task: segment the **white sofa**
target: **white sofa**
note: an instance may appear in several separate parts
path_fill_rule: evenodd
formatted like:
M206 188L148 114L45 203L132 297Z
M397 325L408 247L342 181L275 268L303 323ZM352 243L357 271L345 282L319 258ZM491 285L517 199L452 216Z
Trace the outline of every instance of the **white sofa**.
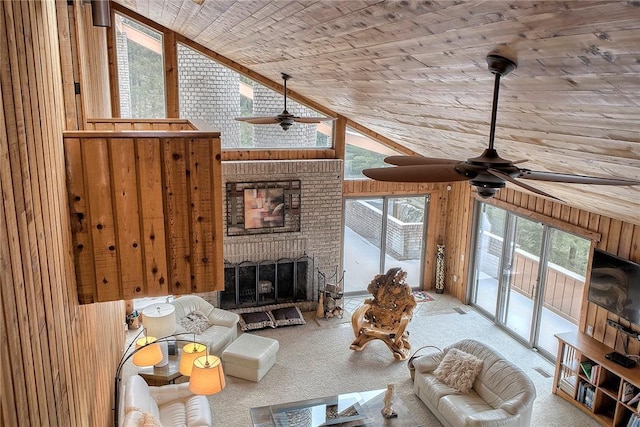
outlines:
M193 394L188 388L188 383L174 384L158 387L148 386L144 379L138 375L133 375L126 380L120 422L122 427L152 427L156 426L169 427L211 427L212 423L210 406L206 396Z
M478 427L499 426L530 426L531 414L536 393L534 385L528 376L520 369L497 352L486 345L477 341L468 339L456 343L440 351L435 351L415 358L412 362L415 368L414 392L445 427L474 426ZM464 352L475 356L483 361L481 370L476 376L471 389L467 394L459 392L438 379L434 373L444 356L452 348L456 348Z
M220 357L224 349L237 338L237 326L239 322L239 315L235 313L215 307L201 297L194 295L186 295L177 298L170 303L175 306L176 328L176 334L185 334L182 338L192 340L194 335L186 330L181 323L183 318L195 312L199 312L205 315L208 319L209 326L200 333L196 333L195 340L208 346L209 353Z

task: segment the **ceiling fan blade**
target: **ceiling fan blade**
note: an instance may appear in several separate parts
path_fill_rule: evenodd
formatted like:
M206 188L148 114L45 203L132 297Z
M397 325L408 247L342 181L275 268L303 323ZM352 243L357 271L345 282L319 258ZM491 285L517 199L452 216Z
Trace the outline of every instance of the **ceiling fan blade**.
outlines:
M301 123L320 123L324 121L330 121L337 120L337 118L331 117L293 117L293 121Z
M276 117L238 117L234 120L246 122L253 124L276 124L280 122L280 120Z
M439 165L415 165L381 168L364 169L362 173L369 178L380 181L403 182L443 182L464 181L470 179L454 169L455 164L441 164Z
M509 182L518 186L526 189L537 194L551 198L559 201L563 201L562 200L550 194L536 188L527 184L523 183L519 181L507 174L492 168L488 168L487 171L492 174Z
M538 171L534 171L526 169L521 169L520 171L519 178L543 181L567 183L606 185L617 185L621 186L630 185L640 185L640 181L620 178L610 178L590 176Z
M459 160L436 158L429 158L421 156L389 156L384 159L384 162L390 164L398 166L423 165L451 164L455 164L459 163Z

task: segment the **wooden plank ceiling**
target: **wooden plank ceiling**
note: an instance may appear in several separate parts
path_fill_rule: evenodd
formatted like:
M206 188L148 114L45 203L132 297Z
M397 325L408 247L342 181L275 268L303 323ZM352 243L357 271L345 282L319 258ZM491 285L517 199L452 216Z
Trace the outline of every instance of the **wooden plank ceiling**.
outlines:
M519 166L537 170L640 179L640 2L634 1L255 1L205 0L200 6L195 1L117 0L121 4L278 83L281 71L293 75L288 88L398 143L426 156L465 159L479 155L488 142L493 79L485 63L486 54L498 52L517 61L519 68L502 80L497 122L496 147L503 158L530 160ZM640 224L640 186L624 187L566 184L545 184L528 181L574 206Z

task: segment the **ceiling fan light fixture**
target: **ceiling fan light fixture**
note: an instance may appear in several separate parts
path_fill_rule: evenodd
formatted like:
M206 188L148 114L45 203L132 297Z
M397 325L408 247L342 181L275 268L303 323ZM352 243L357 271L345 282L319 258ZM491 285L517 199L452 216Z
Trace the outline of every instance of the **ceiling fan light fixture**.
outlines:
M500 188L480 187L476 187L476 191L479 196L484 199L489 199L495 196L495 195L499 189Z
M464 162L451 159L430 158L419 156L390 156L384 160L395 167L363 169L363 175L378 181L409 182L440 182L467 181L474 187L479 197L486 199L493 197L508 182L538 195L561 201L556 197L518 179L566 183L605 185L640 185L640 181L618 178L609 178L535 171L514 166L527 160L511 161L500 157L494 147L494 143L500 78L512 72L517 66L516 62L497 54L488 54L486 59L489 70L495 77L489 139L489 145L480 156L469 158Z
M489 54L486 58L489 70L492 74L496 74L501 76L506 76L517 68L517 64L510 59L500 55L496 54Z
M235 120L246 122L252 124L279 124L284 131L288 130L294 123L313 124L317 124L326 121L332 121L338 119L333 117L298 117L288 112L287 107L287 81L292 78L289 74L281 73L283 81L284 107L283 111L276 116L268 117L236 117Z

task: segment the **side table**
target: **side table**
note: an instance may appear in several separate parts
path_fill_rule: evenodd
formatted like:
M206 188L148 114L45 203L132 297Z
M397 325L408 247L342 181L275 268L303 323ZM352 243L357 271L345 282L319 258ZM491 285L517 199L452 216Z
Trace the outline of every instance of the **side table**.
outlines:
M175 382L183 376L179 371L180 359L179 352L175 355L169 355L169 360L168 364L162 367L154 367L154 366L139 368L138 374L145 379L148 385L153 386L160 386Z

